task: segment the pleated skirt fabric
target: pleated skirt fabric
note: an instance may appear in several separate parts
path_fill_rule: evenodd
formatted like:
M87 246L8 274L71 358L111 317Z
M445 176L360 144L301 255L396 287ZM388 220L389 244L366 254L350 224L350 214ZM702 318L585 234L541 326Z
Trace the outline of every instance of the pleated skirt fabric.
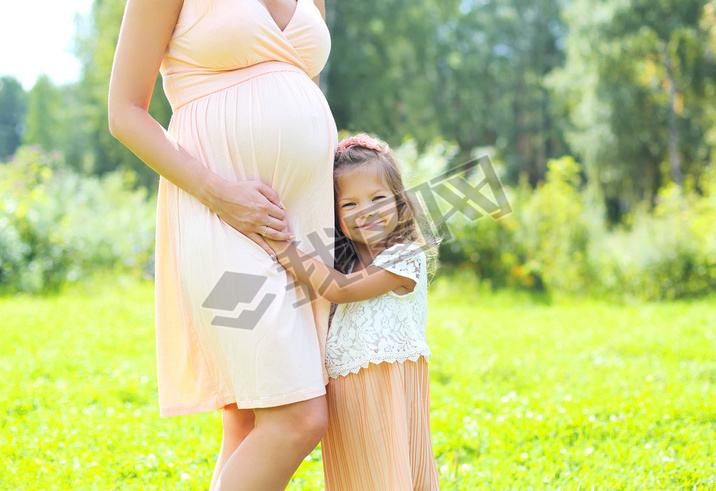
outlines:
M343 377L331 378L327 387L329 418L329 428L321 444L322 449L326 491L439 491L438 476L431 443L428 362L422 357L415 361L375 364Z
M323 395L328 378L323 363L330 303L323 299L308 300L307 291L251 240L231 227L195 198L162 177L158 195L156 255L156 315L159 393L161 414L167 416L215 410L234 402L241 408L261 408L287 404ZM322 92L304 72L283 63L288 68L262 74L188 103L175 111L168 131L180 145L211 170L229 181L259 180L274 188L285 206L288 220L300 246L308 252L323 247L321 259L330 265L333 260L330 247L334 231L332 160L337 140L336 126ZM216 306L208 301L209 295L218 291L224 302ZM217 323L217 317L234 319L234 326Z

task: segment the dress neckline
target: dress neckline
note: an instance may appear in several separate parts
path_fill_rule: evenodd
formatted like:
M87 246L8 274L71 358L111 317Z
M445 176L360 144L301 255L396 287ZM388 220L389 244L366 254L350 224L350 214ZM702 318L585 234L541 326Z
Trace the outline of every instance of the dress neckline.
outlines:
M291 16L286 25L282 28L278 25L270 11L265 3L261 0L254 0L259 3L268 16L271 22L281 33L285 33L287 29L291 26L296 16L300 2L300 0L296 0L295 3L296 4L293 12Z

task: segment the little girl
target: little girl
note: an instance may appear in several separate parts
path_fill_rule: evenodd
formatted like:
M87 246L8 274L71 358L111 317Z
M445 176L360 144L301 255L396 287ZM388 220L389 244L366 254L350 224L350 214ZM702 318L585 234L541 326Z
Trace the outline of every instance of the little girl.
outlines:
M432 451L429 414L429 382L427 360L431 353L426 343L427 289L427 252L434 255L436 243L427 244L418 224L416 208L407 195L396 158L385 142L360 134L340 142L334 164L334 181L337 227L340 231L336 251L336 271L286 242L269 241L281 265L317 294L338 305L332 318L326 345L326 367L330 378L327 388L329 427L322 443L326 491L430 491L439 489L436 466Z

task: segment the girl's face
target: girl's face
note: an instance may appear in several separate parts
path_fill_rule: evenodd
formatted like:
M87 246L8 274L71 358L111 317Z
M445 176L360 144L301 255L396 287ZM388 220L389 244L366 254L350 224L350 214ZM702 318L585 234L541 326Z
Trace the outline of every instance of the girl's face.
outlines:
M352 171L339 175L337 179L338 196L337 207L337 212L341 229L345 235L356 243L364 244L370 247L378 244L383 240L396 228L398 217L395 197L388 186L383 181L375 170L374 166L369 164Z

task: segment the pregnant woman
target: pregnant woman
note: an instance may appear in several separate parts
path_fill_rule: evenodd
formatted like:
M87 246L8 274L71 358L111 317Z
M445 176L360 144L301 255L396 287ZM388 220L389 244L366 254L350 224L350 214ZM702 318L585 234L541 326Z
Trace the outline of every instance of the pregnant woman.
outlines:
M122 25L110 81L110 131L159 175L156 247L156 320L160 414L169 416L223 409L223 440L211 485L212 489L283 490L304 457L317 445L326 430L327 419L323 360L329 305L324 299L308 300L306 287L298 286L275 262L265 238L329 244L334 228L332 166L337 140L336 127L325 99L317 85L318 74L327 60L330 44L322 0L128 0ZM165 93L174 111L166 132L147 112L157 71L162 73Z

